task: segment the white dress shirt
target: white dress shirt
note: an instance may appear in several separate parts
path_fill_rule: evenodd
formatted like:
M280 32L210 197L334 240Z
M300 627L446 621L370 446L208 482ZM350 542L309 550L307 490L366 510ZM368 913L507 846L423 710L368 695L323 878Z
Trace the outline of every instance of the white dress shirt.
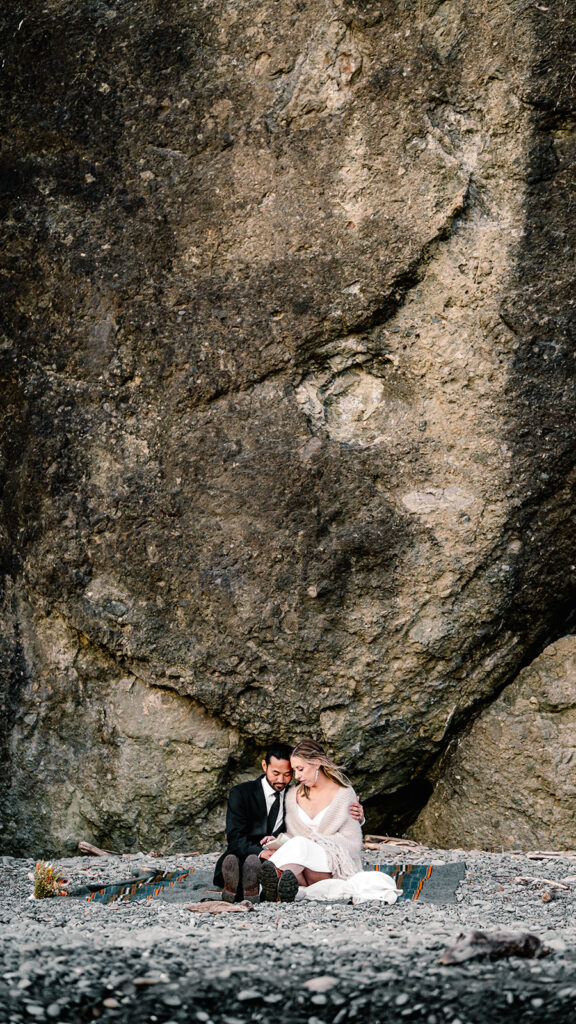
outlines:
M262 786L266 802L267 812L269 814L271 808L274 800L278 792L270 785L264 776L262 779ZM272 830L274 832L279 827L284 815L284 810L285 790L280 792L280 800L277 819Z

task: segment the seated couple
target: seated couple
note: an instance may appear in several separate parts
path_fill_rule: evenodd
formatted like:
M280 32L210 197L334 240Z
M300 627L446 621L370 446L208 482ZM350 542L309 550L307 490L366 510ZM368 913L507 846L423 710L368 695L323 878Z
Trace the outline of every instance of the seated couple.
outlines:
M315 740L306 739L292 749L284 744L272 744L262 764L264 775L257 780L238 784L230 792L226 817L227 849L216 865L214 883L223 886L223 899L229 902L249 899L265 901L291 902L309 888L319 891L319 884L329 879L348 879L362 871L361 859L363 810L348 779ZM282 832L282 845L273 851L269 847ZM293 775L299 785L290 788Z

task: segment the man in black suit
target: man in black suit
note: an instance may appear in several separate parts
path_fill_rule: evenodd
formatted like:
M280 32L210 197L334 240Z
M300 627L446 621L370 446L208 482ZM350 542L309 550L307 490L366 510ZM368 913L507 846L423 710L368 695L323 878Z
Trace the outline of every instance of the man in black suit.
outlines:
M230 791L226 817L227 848L216 863L214 883L223 887L223 899L232 902L244 898L258 900L258 870L264 843L282 830L284 823L284 803L285 791L293 778L290 762L291 746L274 742L269 748L262 763L263 775L257 779L234 786Z
M230 790L226 818L227 848L217 862L214 877L214 884L223 887L222 899L228 902L235 902L245 898L256 902L258 898L258 870L262 862L261 858L270 855L264 848L264 844L283 830L285 792L293 778L290 760L292 749L288 744L273 743L269 748L262 763L263 775L257 779L236 785ZM363 807L359 803L351 805L350 814L362 823L363 819Z

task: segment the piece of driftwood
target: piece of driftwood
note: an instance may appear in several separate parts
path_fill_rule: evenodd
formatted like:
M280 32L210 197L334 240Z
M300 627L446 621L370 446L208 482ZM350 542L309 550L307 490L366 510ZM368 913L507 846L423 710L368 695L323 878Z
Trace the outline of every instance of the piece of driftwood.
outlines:
M535 860L554 859L569 859L576 860L576 851L540 851L530 851L524 854L527 858Z
M139 854L123 853L101 849L86 841L79 841L78 848L82 854L94 856L112 856L129 858L137 856ZM199 851L193 851L176 854L171 854L168 856L187 857L195 857L200 855ZM149 851L148 856L155 858L161 858L168 855L158 851Z
M85 841L80 841L78 844L78 848L82 854L97 856L126 856L118 852L101 849Z
M491 932L473 931L466 935L460 934L454 946L445 951L438 962L443 965L451 965L458 964L470 959L490 958L491 960L514 956L529 958L539 958L548 954L549 950L544 947L540 939L532 933L514 933L499 931Z
M206 913L217 914L233 912L248 912L254 910L254 906L249 900L244 900L238 903L230 903L212 900L206 900L201 902L186 905L185 909L194 913Z
M553 889L558 888L567 891L571 891L571 887L565 883L554 880L536 877L524 876L518 876L512 880L517 884L538 888L542 886L546 886Z
M401 838L369 834L364 837L363 846L365 850L379 850L387 846L393 846L402 849L410 849L408 850L422 849L422 845L410 840Z

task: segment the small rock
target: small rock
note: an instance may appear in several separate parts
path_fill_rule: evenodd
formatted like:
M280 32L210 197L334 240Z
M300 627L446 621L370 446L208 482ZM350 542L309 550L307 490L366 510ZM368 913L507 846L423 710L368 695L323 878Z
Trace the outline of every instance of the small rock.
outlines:
M326 992L338 984L338 978L328 975L319 976L313 977L304 982L302 986L309 990L318 993Z
M555 952L560 953L566 952L567 948L567 943L560 937L556 937L551 939L546 938L546 943L547 947Z
M396 997L395 1002L395 1006L404 1006L409 1000L409 995L406 993L401 993Z
M239 992L237 996L237 1000L242 1002L247 1001L251 1001L258 1000L262 998L261 992L255 989L244 989Z
M19 965L18 973L21 977L30 974L35 974L37 971L37 961L29 959L24 961Z
M177 1007L182 1005L182 1001L179 996L175 993L165 993L161 998L163 1003L168 1006L173 1007Z

